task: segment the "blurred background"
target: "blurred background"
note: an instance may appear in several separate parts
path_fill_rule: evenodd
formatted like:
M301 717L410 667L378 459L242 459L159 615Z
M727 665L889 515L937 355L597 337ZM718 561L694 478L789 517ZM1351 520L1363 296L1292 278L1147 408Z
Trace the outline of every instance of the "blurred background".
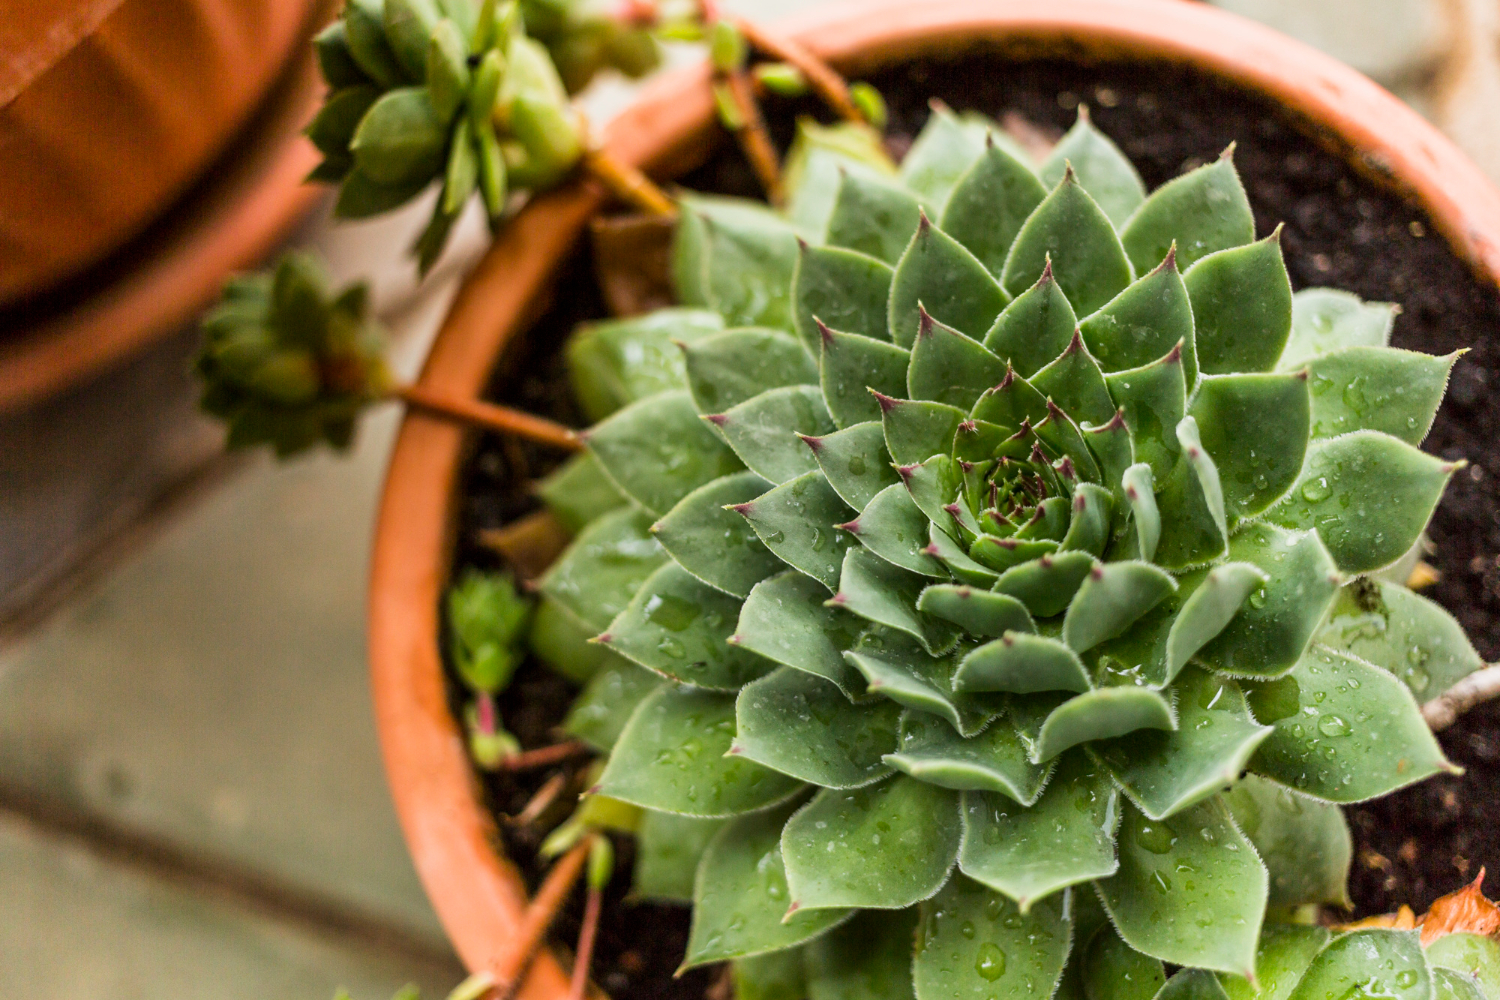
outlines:
M40 234L40 244L88 265L63 294L5 307L7 283L24 267L60 266L0 221L0 999L73 1000L156 998L325 1000L342 984L359 1000L382 1000L407 981L438 997L463 977L412 870L385 788L366 685L364 607L368 548L382 474L400 413L390 405L364 421L350 457L318 454L278 466L267 456L225 457L219 428L198 415L188 367L197 332L167 307L193 271L233 253L269 252L285 240L322 251L339 281L370 279L403 376L414 375L461 277L485 246L484 224L473 212L432 274L420 284L405 249L431 209L427 201L373 222L333 224L317 192L285 195L311 163L295 132L307 115L310 83L303 40L326 13L310 2L293 17L248 26L248 48L198 69L245 85L235 95L181 81L180 121L122 122L115 106L121 156L164 157L159 128L206 146L225 142L202 125L236 101L245 109L222 166L178 195L154 231L177 263L87 258L85 243L150 192L99 192L76 212L85 224ZM1213 0L1330 52L1378 80L1434 121L1500 182L1500 0ZM108 98L112 77L90 35L131 30L115 18L131 1L74 3L51 45L11 59L43 5L0 0L0 132L38 128L37 95L66 59ZM591 120L600 124L629 99L629 85L601 79L584 98ZM27 195L68 210L69 172L54 170L32 182ZM742 0L727 5L767 21L814 5L815 0ZM67 340L85 333L103 348L84 358ZM279 182L283 191L273 210L255 200ZM56 374L63 355L75 369Z

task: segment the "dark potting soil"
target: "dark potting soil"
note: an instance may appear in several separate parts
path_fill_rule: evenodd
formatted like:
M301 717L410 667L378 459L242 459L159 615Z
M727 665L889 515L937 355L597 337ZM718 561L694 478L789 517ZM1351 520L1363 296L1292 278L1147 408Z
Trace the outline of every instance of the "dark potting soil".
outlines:
M1009 111L1054 138L1071 125L1081 102L1135 163L1151 189L1216 156L1231 143L1262 234L1285 222L1283 245L1294 286L1326 285L1402 306L1392 343L1434 354L1472 348L1456 368L1448 396L1424 448L1437 455L1473 463L1455 478L1430 528L1440 580L1428 593L1460 619L1486 661L1500 659L1500 409L1488 401L1487 386L1500 383L1500 298L1452 254L1420 208L1356 171L1313 138L1308 126L1267 100L1229 88L1186 67L1163 64L1084 64L1054 60L1005 61L978 51L943 62L906 66L871 78L890 102L892 151L901 152L927 119L929 98L1003 119ZM1461 779L1445 777L1349 811L1357 845L1351 889L1359 917L1410 904L1419 911L1488 865L1500 873L1500 704L1472 712L1441 738L1450 758L1469 769ZM701 970L672 979L688 935L687 909L629 902L631 846L623 840L595 961L595 979L619 1000L696 1000L715 990L716 970ZM554 307L502 360L492 384L492 398L577 424L558 349L576 322L604 315L584 247L565 267ZM556 456L524 444L487 438L479 443L465 471L456 572L468 566L492 568L496 557L473 542L479 530L498 527L536 506L524 485L556 463ZM565 682L530 662L501 701L505 723L528 747L550 743L573 694ZM708 163L681 181L691 189L756 196L754 176L727 141ZM490 804L498 816L515 815L553 773L485 778ZM500 822L504 845L534 888L544 871L533 854L539 834ZM796 114L817 113L808 102L778 102L767 107L773 134L783 146L791 139ZM554 939L564 948L577 937L582 906L576 899L558 922ZM548 829L571 809L564 794L539 826Z

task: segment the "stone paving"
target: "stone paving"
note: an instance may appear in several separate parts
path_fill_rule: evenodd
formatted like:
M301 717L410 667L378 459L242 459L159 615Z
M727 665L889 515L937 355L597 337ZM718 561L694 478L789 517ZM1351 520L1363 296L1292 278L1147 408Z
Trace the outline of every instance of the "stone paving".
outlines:
M367 421L350 458L315 457L280 467L257 459L23 640L0 651L0 1000L327 1000L341 983L359 1000L383 1000L409 980L438 997L461 976L417 882L390 808L371 721L363 648L365 567L377 493L397 414L389 410ZM1352 63L1418 106L1500 179L1500 0L1213 0L1218 5L1273 24ZM461 273L483 242L475 219L437 275L418 289L399 253L422 210L398 218L353 226L312 225L301 241L323 248L339 275L374 277L380 310L398 334L399 366L413 371ZM737 5L764 18L808 6L806 0L761 0ZM596 98L596 120L624 98L616 87Z

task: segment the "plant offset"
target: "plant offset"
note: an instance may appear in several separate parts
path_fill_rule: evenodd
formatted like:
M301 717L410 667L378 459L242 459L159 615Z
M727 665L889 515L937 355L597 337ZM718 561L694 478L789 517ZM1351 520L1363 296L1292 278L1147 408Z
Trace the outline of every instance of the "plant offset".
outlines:
M685 198L673 264L682 307L584 329L569 349L590 449L544 484L543 494L580 535L541 581L533 649L587 686L568 727L610 753L595 794L640 807L641 896L683 896L688 878L651 861L691 842L707 843L691 880L695 915L686 966L735 959L741 997L824 995L858 979L888 997L1048 996L1126 962L1160 975L1161 963L1248 977L1263 922L1306 904L1343 901L1349 841L1336 805L1374 797L1449 768L1417 707L1481 665L1454 621L1401 583L1453 466L1419 452L1454 361L1385 347L1394 310L1325 289L1292 294L1276 233L1260 239L1229 154L1147 194L1129 161L1084 117L1037 169L988 122L939 110L899 168L821 129L803 130L786 213L726 198Z

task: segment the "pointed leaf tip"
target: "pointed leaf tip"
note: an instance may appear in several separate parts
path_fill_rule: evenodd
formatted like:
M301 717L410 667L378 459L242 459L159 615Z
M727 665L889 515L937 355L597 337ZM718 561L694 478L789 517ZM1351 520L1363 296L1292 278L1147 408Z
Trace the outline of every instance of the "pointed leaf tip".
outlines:
M854 535L858 535L860 531L860 520L857 518L846 523L834 525L834 529L844 531Z
M728 421L727 414L720 414L704 415L702 419L719 427L723 427Z
M909 483L911 479L920 468L920 464L910 464L912 465L897 466L896 471L903 481Z
M920 340L931 338L934 334L934 320L930 313L926 310L925 306L920 300L918 303L919 323L917 335L917 339Z
M816 454L821 450L824 444L824 439L821 437L798 433L798 437Z
M1237 141L1231 141L1219 156L1219 161L1228 161L1232 163L1237 147Z
M886 395L872 388L869 390L876 399L881 409L882 413L889 413L899 405L902 401Z
M1152 274L1165 273L1170 269L1175 271L1178 252L1177 242L1174 239L1166 255L1161 263Z
M1051 253L1047 252L1044 258L1044 267L1037 284L1043 287L1056 282L1054 273Z

